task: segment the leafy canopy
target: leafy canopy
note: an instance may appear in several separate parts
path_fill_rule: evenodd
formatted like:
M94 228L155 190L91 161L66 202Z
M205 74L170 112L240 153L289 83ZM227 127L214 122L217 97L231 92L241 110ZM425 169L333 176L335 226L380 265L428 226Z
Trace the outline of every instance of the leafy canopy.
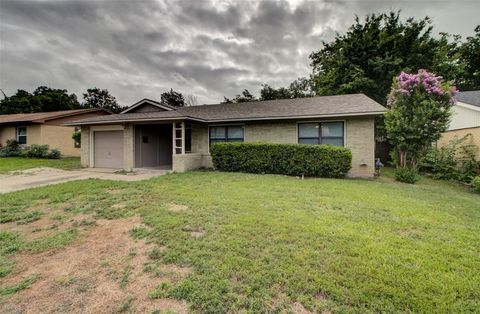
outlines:
M117 102L115 97L111 95L107 89L100 89L95 87L93 88L87 89L87 92L83 94L84 101L82 105L85 108L103 108L108 110L114 113L118 113L122 111L122 107L119 106Z
M165 92L161 94L161 103L172 106L177 107L183 107L186 105L184 96L179 92L177 92L172 89L169 91Z
M432 27L429 17L419 20L410 18L402 22L399 12L392 12L388 13L367 15L365 21L360 21L359 17L355 17L355 22L344 35L337 34L334 40L329 43L323 43L324 47L310 55L316 91L318 95L328 95L358 93L364 93L379 102L384 104L389 91L392 79L402 71L413 72L423 68L435 71L443 68L450 63L449 48L444 46L450 44L445 34L441 39L436 39L431 36ZM443 75L441 71L436 72Z
M417 74L408 74L403 72L395 79L387 102L389 109L385 115L385 128L389 139L398 155L397 166L415 168L419 156L423 154L431 145L441 137L441 133L447 130L451 113L450 109L455 100L456 88L452 87L440 77L421 69Z

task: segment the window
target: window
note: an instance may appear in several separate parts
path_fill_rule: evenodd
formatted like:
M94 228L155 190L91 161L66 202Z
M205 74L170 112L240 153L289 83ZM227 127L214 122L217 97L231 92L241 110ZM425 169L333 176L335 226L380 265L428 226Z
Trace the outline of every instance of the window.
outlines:
M228 126L210 126L209 140L210 144L218 142L244 142L244 127L241 125L232 125Z
M187 153L191 153L192 151L192 128L191 124L187 124L186 122L185 127L185 152Z
M25 127L17 127L17 140L19 144L27 144L27 128Z
M344 122L323 122L321 123L304 123L298 124L298 144L328 144L336 146L344 146Z

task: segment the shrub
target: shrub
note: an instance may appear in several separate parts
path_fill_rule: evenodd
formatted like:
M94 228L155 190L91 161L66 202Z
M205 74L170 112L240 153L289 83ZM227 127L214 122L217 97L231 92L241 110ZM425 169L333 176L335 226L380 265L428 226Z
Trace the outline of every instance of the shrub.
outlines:
M347 148L327 145L275 144L263 143L213 143L210 149L214 167L219 170L223 171L280 174L299 176L332 177L336 178L345 176L351 167L352 158L351 151Z
M472 181L472 185L475 191L479 193L480 193L480 176L475 176L477 177L474 177Z
M57 149L52 149L48 154L47 158L52 159L57 159L61 158L61 152Z
M9 139L11 140L7 140L6 145L5 147L1 147L0 150L0 157L12 157L19 156L21 152L20 145L15 139Z
M31 145L26 147L22 150L21 155L28 158L47 158L49 153L49 146L47 145L41 145L33 144Z
M445 145L439 148L431 147L426 155L420 159L419 168L420 172L431 174L434 179L458 180L465 182L470 182L478 169L478 164L475 159L476 145L466 144L463 143L473 135L468 134L461 138L456 137Z
M417 171L414 169L406 167L400 167L395 170L395 176L396 180L404 183L413 184L419 180L420 178Z

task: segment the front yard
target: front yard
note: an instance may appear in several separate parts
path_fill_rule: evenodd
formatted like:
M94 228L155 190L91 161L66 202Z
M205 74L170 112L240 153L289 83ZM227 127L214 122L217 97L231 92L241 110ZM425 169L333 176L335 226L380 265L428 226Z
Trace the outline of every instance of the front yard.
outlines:
M17 171L24 170L32 168L41 167L47 167L58 168L68 170L77 169L81 167L79 157L68 157L57 159L46 159L32 158L10 157L4 157L0 159L0 173L6 173L12 171Z
M346 313L417 312L453 313L477 311L480 307L480 196L454 184L423 179L415 186L397 183L387 176L376 180L297 179L292 177L199 171L182 174L172 174L141 182L119 182L95 180L78 181L47 187L0 195L0 312L41 309L54 312L79 311L162 311L185 312L189 309L209 313L240 312Z

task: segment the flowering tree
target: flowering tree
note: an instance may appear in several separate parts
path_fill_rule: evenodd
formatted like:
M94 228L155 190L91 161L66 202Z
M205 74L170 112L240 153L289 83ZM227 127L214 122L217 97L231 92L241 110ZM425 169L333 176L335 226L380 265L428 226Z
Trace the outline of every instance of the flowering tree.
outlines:
M387 102L389 109L385 115L385 127L388 138L393 145L397 156L397 166L416 168L418 157L425 153L428 148L441 137L441 133L447 129L451 115L450 108L455 102L456 88L443 81L441 77L420 69L417 74L410 74L402 72L394 81Z

